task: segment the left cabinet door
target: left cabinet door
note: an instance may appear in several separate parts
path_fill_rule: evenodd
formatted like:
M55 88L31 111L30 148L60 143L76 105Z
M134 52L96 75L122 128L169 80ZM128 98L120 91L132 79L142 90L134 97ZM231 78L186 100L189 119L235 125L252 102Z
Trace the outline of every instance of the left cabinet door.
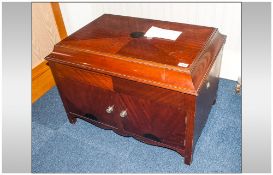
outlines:
M108 82L108 78L103 75L89 71L79 69L63 65L52 65L53 70L54 68L55 79L57 79L57 84L58 88L61 92L63 100L65 100L67 105L68 111L78 115L83 116L96 122L108 125L112 127L119 128L119 120L118 113L121 109L119 96L109 89L110 86Z
M65 99L68 105L69 112L71 112L75 114L80 115L95 121L98 122L109 125L113 127L118 128L118 121L119 119L117 114L119 110L119 100L117 95L112 92L108 90L101 89L84 83L73 80L66 79L60 78L61 86L60 88Z

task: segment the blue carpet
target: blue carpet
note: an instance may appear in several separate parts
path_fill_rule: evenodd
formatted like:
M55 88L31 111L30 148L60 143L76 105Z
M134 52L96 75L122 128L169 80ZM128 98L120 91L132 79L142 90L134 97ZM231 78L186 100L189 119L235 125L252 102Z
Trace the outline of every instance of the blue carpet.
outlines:
M56 87L52 88L49 92L32 105L32 172L35 173L217 173L221 172L228 173L241 173L241 96L235 93L235 89L236 82L224 79L220 79L217 101L211 111L206 125L197 143L193 157L193 161L191 166L183 164L184 158L174 151L164 148L148 145L130 138L120 136L109 130L103 130L79 119L75 125L69 123Z

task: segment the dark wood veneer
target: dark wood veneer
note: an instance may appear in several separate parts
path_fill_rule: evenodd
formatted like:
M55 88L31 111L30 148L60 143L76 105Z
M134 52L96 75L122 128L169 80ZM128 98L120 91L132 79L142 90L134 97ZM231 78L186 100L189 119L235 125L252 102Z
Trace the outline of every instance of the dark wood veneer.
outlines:
M77 117L105 129L110 129L120 135L133 137L143 142L172 149L182 155L186 164L190 164L192 160L193 150L205 124L212 105L216 98L223 46L226 37L220 34L217 29L209 27L130 17L113 15L103 15L68 37L56 45L52 53L46 57L49 63L61 97L70 122L75 124ZM152 26L184 32L174 41L157 38L148 39L142 35ZM177 65L182 62L190 65L187 67L181 67Z

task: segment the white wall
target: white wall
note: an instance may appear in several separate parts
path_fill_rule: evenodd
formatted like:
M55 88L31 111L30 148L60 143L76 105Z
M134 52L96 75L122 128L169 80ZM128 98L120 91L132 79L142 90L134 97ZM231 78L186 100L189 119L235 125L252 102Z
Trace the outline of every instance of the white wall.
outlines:
M241 74L241 3L60 3L60 5L65 24L68 34L71 34L93 20L105 13L138 17L162 20L208 26L218 28L222 34L228 35L224 50L221 70L220 77L233 80L237 80Z

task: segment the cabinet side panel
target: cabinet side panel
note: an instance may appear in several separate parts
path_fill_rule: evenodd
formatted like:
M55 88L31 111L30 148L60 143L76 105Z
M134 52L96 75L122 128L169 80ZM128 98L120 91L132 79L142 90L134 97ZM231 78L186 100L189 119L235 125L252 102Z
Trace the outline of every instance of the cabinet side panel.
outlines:
M222 50L221 50L218 55L209 73L200 89L200 90L197 97L196 108L195 120L194 133L194 144L193 146L195 147L197 141L201 134L204 127L213 104L216 99L219 80L219 76L221 64L222 54Z
M206 80L204 79L206 75L210 73L211 68L215 62L215 61L221 50L225 42L226 36L223 35L218 32L214 35L214 36L212 40L210 42L207 47L203 52L201 56L197 58L193 64L191 66L191 70L192 80L196 90L200 92L200 90L205 82Z
M64 106L66 113L69 113L68 105L66 103L64 95L63 95L61 90L60 88L62 85L58 77L57 75L56 77L56 67L55 69L56 64L53 62L49 61L48 64L49 65L54 79L56 83L56 86L58 90L60 96Z
M62 87L63 85L59 78L58 77L56 73L56 64L53 62L50 61L48 62L52 73L54 79L58 90L60 96L64 106L65 110L67 114L68 120L69 118L70 123L74 123L76 122L75 118L74 118L68 113L70 112L68 102L67 104L67 100L65 96L62 91Z

